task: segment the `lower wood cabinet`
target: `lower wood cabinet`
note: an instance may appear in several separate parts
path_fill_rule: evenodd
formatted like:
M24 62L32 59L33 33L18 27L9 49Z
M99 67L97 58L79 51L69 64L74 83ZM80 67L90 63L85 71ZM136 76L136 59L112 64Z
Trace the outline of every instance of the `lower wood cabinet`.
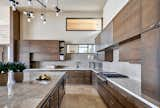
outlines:
M48 108L58 108L59 106L59 91L57 87L50 96L49 101L50 103L50 107Z
M58 103L60 107L64 94L65 96L65 79L60 82L59 91L59 103Z
M106 88L106 81L102 81L101 79L97 78L97 82L98 86L97 88L98 92L106 104L109 108L124 108L117 100Z
M67 84L91 84L92 82L92 72L88 70L81 70L83 71L79 70L78 71L76 70L72 70L74 71L69 71L67 72L67 76L66 80Z
M42 108L60 108L60 105L62 101L63 97L65 94L65 76L64 78L60 80L60 81L56 87L52 92L51 94L50 92L50 94L46 100L42 105L42 106L39 107Z
M100 95L108 107L109 108L150 108L149 106L142 102L137 99L124 91L119 89L116 89L118 88L112 85L108 82L102 79L101 77L97 76L97 90Z

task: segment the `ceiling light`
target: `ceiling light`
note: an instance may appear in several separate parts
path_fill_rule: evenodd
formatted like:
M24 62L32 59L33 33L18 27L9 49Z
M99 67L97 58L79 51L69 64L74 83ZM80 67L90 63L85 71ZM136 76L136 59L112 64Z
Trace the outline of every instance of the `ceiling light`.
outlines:
M59 16L59 14L60 13L56 12L56 16Z
M56 8L56 16L59 16L60 11L61 11L58 7L57 5Z
M43 22L43 24L46 24L46 19L44 19Z
M27 0L28 5L31 6L32 4L32 0Z
M32 11L24 11L23 14L27 16L27 21L30 22L31 22L31 21L34 17L34 15Z
M16 11L16 8L18 5L20 3L14 0L9 0L10 4L10 6L11 6L13 11Z
M31 22L31 18L29 16L27 19L28 22Z
M41 14L40 19L43 20L44 18L44 14Z

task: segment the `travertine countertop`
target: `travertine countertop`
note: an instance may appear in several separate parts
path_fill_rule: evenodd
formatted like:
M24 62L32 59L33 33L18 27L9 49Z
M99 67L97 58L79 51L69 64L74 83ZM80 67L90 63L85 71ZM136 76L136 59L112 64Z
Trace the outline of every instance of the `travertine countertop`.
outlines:
M138 100L144 103L150 107L151 108L158 108L160 107L160 103L157 101L149 97L142 93L141 86L141 82L131 79L127 78L107 78L108 83L115 87L122 92L122 91L125 92L133 97Z
M56 86L56 85L61 78L65 75L65 72L46 72L44 73L48 75L52 78L51 79L50 81L37 81L35 80L39 75L43 73L44 72L24 72L24 82L22 83L17 83L13 86L12 95L10 96L8 96L8 91L7 87L0 87L0 108L35 108L46 99L49 94Z
M127 93L132 96L136 99L144 103L152 108L159 108L160 104L160 103L153 99L149 97L148 97L142 93L141 88L141 82L137 81L133 79L127 78L107 78L107 81L112 85L116 87L118 87L116 88ZM82 68L66 67L68 68L58 69L43 69L45 68L41 69L28 69L25 71L41 71L39 70L44 71L58 71L67 70L65 71L70 70L90 70L96 73L103 72L103 70L98 70L90 68Z

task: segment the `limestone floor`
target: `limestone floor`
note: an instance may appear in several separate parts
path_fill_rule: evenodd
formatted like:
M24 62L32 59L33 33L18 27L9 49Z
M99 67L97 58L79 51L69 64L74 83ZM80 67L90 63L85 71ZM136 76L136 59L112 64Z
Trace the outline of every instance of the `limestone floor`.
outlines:
M66 88L66 93L63 99L61 106L61 108L107 108L103 101L99 95L95 88L94 88L90 85L67 85Z

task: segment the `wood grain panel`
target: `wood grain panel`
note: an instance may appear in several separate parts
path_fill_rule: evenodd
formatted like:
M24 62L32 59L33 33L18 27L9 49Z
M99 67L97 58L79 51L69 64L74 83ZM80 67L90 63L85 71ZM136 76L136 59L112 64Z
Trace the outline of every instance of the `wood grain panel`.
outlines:
M43 53L39 52L41 53L31 53L33 54L31 60L32 61L50 61L57 60L58 62L59 58L59 53L45 53L41 52Z
M141 53L141 49L142 51L141 44L141 39L137 39L126 43L119 46L119 60L121 61L125 61L135 63L139 63L141 60L141 56L142 58Z
M18 53L19 49L18 46L19 48L17 41L21 40L20 39L20 12L18 11L12 11L11 7L10 9L10 61L18 61L18 55L19 57Z
M85 18L67 18L66 21L66 30L69 31L91 31L102 30L102 19L97 19L87 18L89 19Z
M142 0L142 29L143 31L148 28L154 24L158 23L159 21L160 23L160 11L159 13L160 7L160 0Z
M35 52L40 52L45 53L49 52L50 53L59 53L59 41L49 40L51 41L47 40L39 40L35 41L29 41L30 46L29 44L30 47L30 52L34 53Z
M140 34L141 28L141 1L139 0L130 0L129 2L120 12L115 18L113 21L113 39L115 43L118 43L119 42L127 39L137 35Z
M145 33L142 36L142 51L143 55L142 70L142 92L151 97L160 101L160 82L159 84L160 74L159 72L160 68L160 37L160 27L159 29L155 29Z

